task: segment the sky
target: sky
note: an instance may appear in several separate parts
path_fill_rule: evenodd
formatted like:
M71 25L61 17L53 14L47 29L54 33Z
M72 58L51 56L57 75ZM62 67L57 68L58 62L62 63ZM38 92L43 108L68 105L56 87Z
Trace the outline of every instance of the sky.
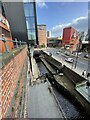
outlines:
M87 32L88 26L88 2L38 2L36 6L37 10L37 23L40 24L46 24L47 28L47 31L50 30L52 34L52 36L61 36L62 34L63 28L68 27L66 26L71 26L75 28L77 31L82 32L82 31Z

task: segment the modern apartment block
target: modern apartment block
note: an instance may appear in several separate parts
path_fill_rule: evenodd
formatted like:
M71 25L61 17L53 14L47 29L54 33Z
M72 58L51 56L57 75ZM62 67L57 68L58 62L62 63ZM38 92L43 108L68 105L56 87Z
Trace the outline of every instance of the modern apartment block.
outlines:
M37 29L36 11L35 2L29 2L29 0L28 0L24 2L24 0L21 1L23 2L3 2L4 7L6 16L9 22L11 27L11 31L13 39L17 38L18 40L22 41L26 41L30 44L38 44Z
M40 46L44 46L47 47L47 43L46 32L46 25L42 24L37 26L38 30L38 38L39 44Z

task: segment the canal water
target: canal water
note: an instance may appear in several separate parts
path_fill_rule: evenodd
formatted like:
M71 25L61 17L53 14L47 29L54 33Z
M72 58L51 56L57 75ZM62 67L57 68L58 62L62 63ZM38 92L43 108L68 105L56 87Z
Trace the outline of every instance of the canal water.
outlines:
M84 116L87 114L83 113L85 112L80 109L81 108L76 107L78 106L74 104L76 103L74 103L64 95L61 93L59 93L61 92L56 89L58 88L56 88L53 86L52 86L56 96L63 110L63 111L68 119L72 120L73 119L79 119L84 118L86 120L87 118L87 116ZM45 74L49 72L48 71L41 61L40 61L38 62L37 62L39 69L41 73L41 74Z

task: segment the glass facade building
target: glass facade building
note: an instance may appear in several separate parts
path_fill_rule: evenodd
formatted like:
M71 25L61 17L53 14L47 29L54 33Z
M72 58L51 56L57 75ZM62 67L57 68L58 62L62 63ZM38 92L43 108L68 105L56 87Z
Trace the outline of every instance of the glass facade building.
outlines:
M31 2L28 0L26 1L24 1L24 10L26 22L26 26L28 38L28 43L31 44L38 44L37 30L37 24L36 17L36 13L35 2Z

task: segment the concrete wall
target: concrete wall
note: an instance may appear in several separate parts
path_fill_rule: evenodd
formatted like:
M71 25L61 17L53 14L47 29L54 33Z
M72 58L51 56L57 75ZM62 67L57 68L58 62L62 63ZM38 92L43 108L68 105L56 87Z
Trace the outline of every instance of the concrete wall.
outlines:
M13 97L16 86L17 83L19 78L22 71L23 66L24 64L27 60L27 48L24 48L21 52L17 54L14 58L10 60L10 62L1 69L0 68L0 72L1 80L0 79L1 84L0 84L2 88L0 91L2 92L1 99L0 103L1 101L2 111L2 117L5 118L7 111L10 105L11 101Z
M68 77L70 81L71 80L74 84L75 85L78 83L80 83L87 80L81 76L80 75L73 71L69 68L65 66L64 66L62 70L62 72L66 75L67 79Z

